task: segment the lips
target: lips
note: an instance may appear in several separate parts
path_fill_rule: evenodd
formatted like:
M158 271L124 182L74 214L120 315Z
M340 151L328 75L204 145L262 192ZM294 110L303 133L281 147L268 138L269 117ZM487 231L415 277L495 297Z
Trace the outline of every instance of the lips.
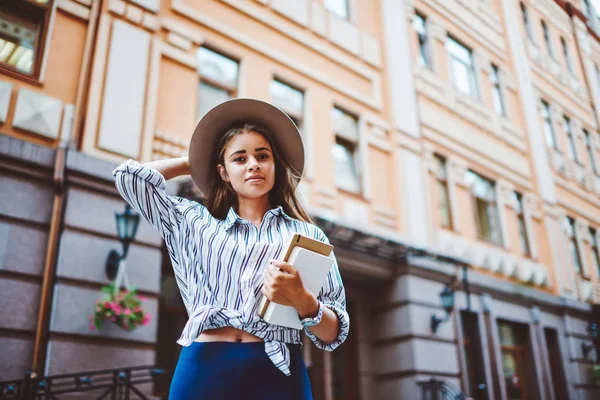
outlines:
M252 176L245 180L248 182L256 182L264 180L264 177L257 175L253 176Z

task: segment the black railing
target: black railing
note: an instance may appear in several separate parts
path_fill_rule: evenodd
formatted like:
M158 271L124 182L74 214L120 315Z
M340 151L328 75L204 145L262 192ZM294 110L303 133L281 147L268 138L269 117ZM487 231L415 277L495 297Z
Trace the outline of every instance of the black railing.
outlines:
M456 389L452 387L444 381L433 378L427 381L422 381L417 383L421 389L421 396L422 400L465 400L468 398L461 391Z
M25 375L25 379L0 382L0 400L59 400L63 398L74 399L73 394L86 394L81 398L99 400L131 400L135 399L148 400L148 394L144 394L139 388L140 385L154 383L157 378L167 374L164 369L153 366L132 367L77 373L34 378L29 373Z

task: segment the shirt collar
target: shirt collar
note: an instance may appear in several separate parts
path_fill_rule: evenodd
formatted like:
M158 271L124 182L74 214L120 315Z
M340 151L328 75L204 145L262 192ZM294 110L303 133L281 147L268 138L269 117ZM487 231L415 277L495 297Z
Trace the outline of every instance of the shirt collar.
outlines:
M231 206L225 219L225 230L227 231L233 226L237 223L238 224L251 224L239 216L236 212ZM282 216L289 220L294 220L284 212L282 205L277 207L270 210L265 214L265 219L270 212L275 217Z

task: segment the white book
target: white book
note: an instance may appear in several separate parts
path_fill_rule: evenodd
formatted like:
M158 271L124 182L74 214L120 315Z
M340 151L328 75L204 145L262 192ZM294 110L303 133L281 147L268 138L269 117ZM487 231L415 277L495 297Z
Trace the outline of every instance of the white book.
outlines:
M305 288L317 296L324 285L328 274L333 265L333 259L301 247L294 247L287 262L297 269ZM277 325L298 329L303 329L297 310L293 307L279 304L273 302L269 302L263 317L266 322ZM263 297L259 305L258 310L262 310L267 297Z

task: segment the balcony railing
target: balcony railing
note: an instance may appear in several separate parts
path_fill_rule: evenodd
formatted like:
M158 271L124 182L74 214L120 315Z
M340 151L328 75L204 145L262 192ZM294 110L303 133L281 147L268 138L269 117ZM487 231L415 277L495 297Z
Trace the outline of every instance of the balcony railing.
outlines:
M0 382L0 400L31 400L46 399L59 400L64 398L73 399L74 394L85 394L85 399L127 400L131 399L150 400L150 395L140 390L140 385L155 383L157 378L167 374L164 369L153 366L139 366L133 367L68 374L33 378L30 373L26 374L24 379Z
M421 400L465 400L468 398L459 390L455 389L445 382L440 380L433 378L431 380L418 382L418 384L421 390Z

